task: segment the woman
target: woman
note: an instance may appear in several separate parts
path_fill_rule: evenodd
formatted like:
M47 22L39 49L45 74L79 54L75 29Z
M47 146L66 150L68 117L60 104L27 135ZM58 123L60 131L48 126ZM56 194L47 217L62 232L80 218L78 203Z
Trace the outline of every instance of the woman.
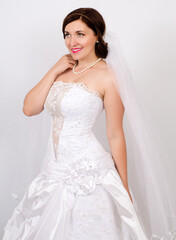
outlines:
M23 111L25 115L32 116L41 113L45 108L51 116L51 130L46 155L38 175L31 183L21 201L14 211L11 217L5 226L3 240L16 239L42 240L47 239L53 240L57 239L68 240L79 239L84 240L88 239L95 240L115 240L120 239L147 240L146 236L134 208L128 185L127 172L127 159L125 139L123 129L123 122L124 106L114 84L113 75L104 59L108 56L107 44L102 40L105 32L105 23L99 12L91 8L79 8L68 14L63 23L63 33L66 45L70 53L63 56L58 61L47 73L44 77L25 97ZM106 113L107 132L111 153L105 151L92 132L92 127L104 108Z

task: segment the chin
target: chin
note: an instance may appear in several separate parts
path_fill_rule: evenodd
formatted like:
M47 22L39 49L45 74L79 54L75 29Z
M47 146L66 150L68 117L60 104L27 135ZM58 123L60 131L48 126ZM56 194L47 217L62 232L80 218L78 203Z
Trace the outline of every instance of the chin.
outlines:
M79 60L84 59L89 55L76 56L73 55L73 59L75 60Z
M79 60L81 58L74 56L71 57L75 60Z
M77 56L72 56L74 60L79 60L83 58L81 57L77 57L79 56L75 57Z
M79 58L80 57L76 56L71 52L70 53L71 55L74 60L78 60Z

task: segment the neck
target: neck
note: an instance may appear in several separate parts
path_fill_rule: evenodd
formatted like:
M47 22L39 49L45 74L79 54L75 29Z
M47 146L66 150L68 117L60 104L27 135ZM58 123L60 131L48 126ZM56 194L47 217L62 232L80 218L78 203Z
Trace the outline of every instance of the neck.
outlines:
M90 65L95 62L98 58L97 56L92 56L94 57L90 56L92 57L87 57L84 59L82 59L78 60L78 63L76 67L78 69L84 68Z

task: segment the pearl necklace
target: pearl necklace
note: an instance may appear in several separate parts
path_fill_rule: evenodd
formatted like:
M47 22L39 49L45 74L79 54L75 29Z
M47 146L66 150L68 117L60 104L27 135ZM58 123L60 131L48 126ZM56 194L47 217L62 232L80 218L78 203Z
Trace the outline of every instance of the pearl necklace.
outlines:
M77 62L73 67L73 73L76 74L81 74L82 73L88 69L92 67L103 58L98 58L95 62L81 71L79 72L75 72L75 67L77 66Z

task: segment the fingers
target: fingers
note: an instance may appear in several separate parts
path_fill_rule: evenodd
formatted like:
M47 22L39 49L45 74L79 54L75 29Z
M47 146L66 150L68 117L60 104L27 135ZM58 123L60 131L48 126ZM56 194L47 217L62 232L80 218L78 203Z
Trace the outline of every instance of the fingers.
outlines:
M72 67L76 64L76 60L74 60L71 54L65 54L65 56L66 56L69 67L70 68L74 68Z
M75 61L77 60L74 60L71 54L66 54L66 55L68 58L73 60Z
M75 60L71 57L72 58L69 57L68 59L69 63L75 65L76 64L76 60Z
M73 64L69 64L69 68L73 69L74 64L73 66Z
M77 62L73 60L69 60L69 64L72 64L74 66L76 63Z
M66 54L67 57L73 59L72 55L70 54Z

